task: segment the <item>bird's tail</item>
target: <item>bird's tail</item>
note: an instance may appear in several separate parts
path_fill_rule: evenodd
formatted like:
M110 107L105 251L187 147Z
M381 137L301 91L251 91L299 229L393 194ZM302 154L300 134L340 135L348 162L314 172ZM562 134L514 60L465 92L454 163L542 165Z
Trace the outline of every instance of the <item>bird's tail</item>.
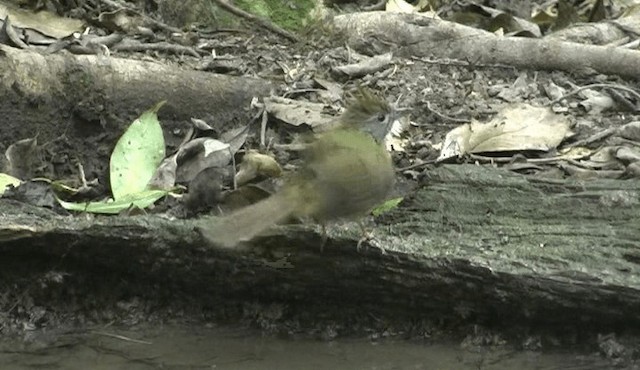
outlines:
M286 191L281 191L267 198L256 203L238 210L224 217L218 218L215 220L208 220L199 227L200 232L209 242L215 245L226 248L232 248L236 246L241 242L250 240L272 226L284 220L293 214L296 209L297 205L294 198L288 197Z

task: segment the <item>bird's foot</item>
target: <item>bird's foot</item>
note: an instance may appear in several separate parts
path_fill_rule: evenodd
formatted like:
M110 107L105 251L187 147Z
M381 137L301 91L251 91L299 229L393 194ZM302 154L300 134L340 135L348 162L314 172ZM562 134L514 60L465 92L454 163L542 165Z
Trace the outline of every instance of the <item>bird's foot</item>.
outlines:
M386 254L385 250L380 244L371 231L366 230L365 226L363 222L358 222L362 232L362 235L357 244L357 252L360 252L362 244L366 242L372 246L378 248L381 252L381 254Z
M378 241L375 237L372 232L363 232L362 236L358 241L356 248L357 248L357 252L360 252L362 247L363 243L367 243L373 247L377 248L380 250L381 254L386 254L385 250Z
M322 235L320 247L320 252L322 253L326 244L328 237L327 233L326 226L323 222L321 225L322 231Z
M362 244L365 242L367 242L373 239L371 235L367 235L363 236L358 240L356 248L357 248L357 252L360 252Z

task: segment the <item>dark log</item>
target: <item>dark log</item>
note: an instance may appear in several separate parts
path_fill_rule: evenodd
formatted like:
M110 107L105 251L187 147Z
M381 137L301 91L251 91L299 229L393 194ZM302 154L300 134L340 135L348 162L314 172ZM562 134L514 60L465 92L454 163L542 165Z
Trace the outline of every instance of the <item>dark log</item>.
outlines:
M365 320L392 320L409 323L420 319L516 327L576 328L593 332L640 325L640 220L637 210L640 185L637 181L600 180L576 182L530 178L498 169L467 165L444 165L429 172L430 176L424 187L407 197L398 209L380 217L375 232L376 244L384 250L368 245L356 251L359 229L352 224L331 226L329 241L321 253L319 228L313 225L281 226L236 251L206 246L194 227L216 219L169 220L156 215L85 218L57 216L51 212L0 199L0 271L6 271L1 285L12 284L6 272L35 260L50 262L39 265L44 269L54 267L71 273L71 282L81 269L88 275L100 273L106 286L109 274L131 286L129 295L144 295L145 287L153 285L167 297L188 296L190 304L199 304L220 312L252 302L282 305L287 313L277 318L310 317L347 323L358 315Z

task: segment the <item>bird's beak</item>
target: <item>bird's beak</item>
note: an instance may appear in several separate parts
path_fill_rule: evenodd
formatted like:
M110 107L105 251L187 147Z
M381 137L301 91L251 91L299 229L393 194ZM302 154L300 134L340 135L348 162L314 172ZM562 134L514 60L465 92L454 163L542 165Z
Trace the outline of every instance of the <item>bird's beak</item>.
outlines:
M393 120L395 121L409 114L412 110L411 108L402 108L394 107L393 112Z
M394 109L396 113L399 117L407 114L413 110L410 108L396 108Z

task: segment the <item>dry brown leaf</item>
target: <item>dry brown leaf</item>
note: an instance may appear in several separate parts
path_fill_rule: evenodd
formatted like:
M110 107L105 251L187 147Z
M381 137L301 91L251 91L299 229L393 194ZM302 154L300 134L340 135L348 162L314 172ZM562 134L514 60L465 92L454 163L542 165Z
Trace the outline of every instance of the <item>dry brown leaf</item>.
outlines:
M632 121L620 127L619 132L620 136L627 139L636 141L640 141L640 121Z
M359 77L374 73L386 69L391 64L393 57L393 53L389 52L384 54L374 56L355 63L333 67L332 70L353 78L354 77Z
M179 165L177 169L176 178L176 182L189 182L195 178L198 173L207 168L214 167L222 168L228 165L231 161L232 155L230 145L218 140L210 138L197 138L187 143L178 150L178 157L177 161Z
M618 147L615 151L615 157L622 162L627 164L636 162L640 162L640 150L633 148L628 147Z
M593 150L589 148L580 146L574 146L576 147L571 147L558 151L560 155L558 157L562 159L570 159L577 160L587 158L593 154Z
M275 97L264 98L265 108L268 113L278 119L294 126L298 126L306 124L312 127L328 123L335 119L333 116L324 112L325 105L320 103L313 103L290 99Z
M509 106L499 113L488 124L475 121L455 128L446 135L438 161L456 156L460 156L471 153L518 151L532 150L547 151L557 147L570 133L570 122L566 117L555 113L549 108L531 106L526 104L518 104Z
M417 9L413 6L404 0L388 0L385 6L385 10L391 12L412 13L417 12Z
M19 179L24 180L30 179L33 175L36 169L38 163L37 152L37 135L34 137L20 140L10 145L5 152L7 163L6 173Z
M237 185L242 185L252 180L258 176L263 175L270 177L278 177L281 175L282 171L281 167L273 157L260 153L254 150L249 150L243 158L242 163L240 163L238 172L235 177Z
M172 155L172 156L165 158L159 166L149 182L148 187L149 189L164 190L168 190L172 189L175 185L177 164L176 160L177 154Z
M600 115L604 111L613 108L615 105L615 101L607 94L596 91L594 90L588 89L581 92L581 95L586 98L580 102L579 105L585 108L586 111L593 115Z
M82 31L84 22L80 20L71 18L61 17L54 13L44 10L34 12L29 10L21 9L7 2L0 3L0 20L10 16L13 22L13 26L25 30L33 30L45 36L55 39L60 39L68 36L75 32Z

